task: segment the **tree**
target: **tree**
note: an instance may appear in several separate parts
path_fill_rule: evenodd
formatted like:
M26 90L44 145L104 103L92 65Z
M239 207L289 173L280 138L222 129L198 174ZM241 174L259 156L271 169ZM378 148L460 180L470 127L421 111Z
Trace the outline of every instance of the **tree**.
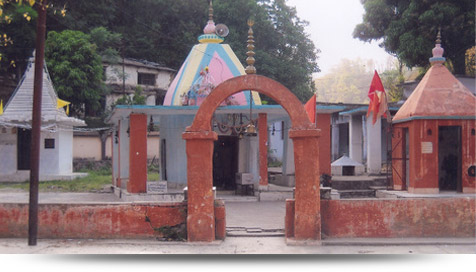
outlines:
M317 87L317 100L321 102L336 103L349 103L362 104L370 102L367 96L373 73L374 63L370 60L366 61L359 59L353 60L343 59L339 64L332 68L331 72L324 76L316 79L315 83Z
M63 99L71 102L71 111L74 116L94 115L99 108L101 95L104 90L104 84L102 78L103 71L101 58L96 51L96 45L91 43L89 35L79 31L66 30L58 33L54 31L49 32L46 42L45 49L45 56L48 68L54 84L59 96Z
M441 26L442 38L442 45L445 49L445 56L453 65L456 74L465 74L465 51L474 45L475 29L475 0L430 0L426 1L414 0L361 0L365 10L362 23L357 25L354 30L353 37L368 42L375 40L381 42L381 46L388 52L397 56L407 67L424 66L429 66L428 60L431 55L431 50L434 46L438 29Z
M0 18L0 71L13 74L18 81L26 67L27 62L30 57L35 46L35 25L37 13L30 5L22 5L14 3L10 3L3 6Z
M179 69L193 45L197 43L197 38L202 32L207 20L208 1L172 0L138 0L134 1L120 0L73 1L63 0L52 0L56 6L68 5L68 12L64 20L51 20L55 24L50 24L51 30L75 29L88 33L91 28L101 26L112 32L122 34L122 45L114 47L121 56L153 61L175 69ZM215 0L213 3L215 23L225 23L230 29L230 33L225 40L233 49L244 65L248 27L245 22L251 17L255 20L254 28L256 44L256 66L259 74L270 77L282 83L292 91L304 102L313 94L312 73L320 71L317 65L318 51L303 29L308 23L299 19L294 8L288 7L284 0Z

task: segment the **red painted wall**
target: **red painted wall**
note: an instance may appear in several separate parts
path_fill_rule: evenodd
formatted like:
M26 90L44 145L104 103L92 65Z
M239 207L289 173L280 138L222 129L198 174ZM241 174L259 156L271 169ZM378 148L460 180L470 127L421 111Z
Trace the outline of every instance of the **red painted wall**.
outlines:
M428 198L426 199L398 199L390 200L386 199L368 200L321 200L322 233L330 237L387 237L391 238L400 237L475 237L475 198Z
M104 204L39 204L39 219L38 238L142 238L159 237L163 235L153 229L165 226L175 226L186 223L186 203L162 203L158 205L139 204L141 205L121 204L108 205ZM15 237L28 237L28 204L0 204L0 238ZM145 221L147 216L151 222Z
M438 155L438 126L460 126L462 133L462 170L462 185L464 192L471 193L476 193L476 178L468 175L468 167L476 164L476 136L471 134L471 130L476 127L475 120L416 120L409 122L395 125L394 131L398 132L401 128L408 127L409 131L410 149L410 167L409 172L410 181L409 192L423 193L428 190L438 191L439 187L438 180L439 180ZM428 154L422 154L422 142L432 142L433 153ZM400 173L404 172L403 166L400 162L395 161L393 167ZM394 170L394 180L395 189L401 189L397 186L401 184ZM393 156L397 156L401 155L401 149L405 147L400 146L394 150ZM391 142L394 147L399 138L395 137ZM429 133L431 129L431 136Z
M127 185L127 191L130 193L147 193L147 115L143 114L130 114L130 139L129 162L129 181Z
M322 114L318 113L317 116L317 128L321 130L321 133L319 139L319 167L320 175L325 174L331 175L331 114Z

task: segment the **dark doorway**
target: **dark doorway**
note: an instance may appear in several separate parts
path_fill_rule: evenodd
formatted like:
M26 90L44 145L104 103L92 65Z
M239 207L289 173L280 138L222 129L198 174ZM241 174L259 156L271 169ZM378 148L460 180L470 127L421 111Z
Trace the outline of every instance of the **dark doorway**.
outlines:
M17 139L17 169L20 170L30 170L30 163L31 141L31 130L20 128L18 128Z
M438 160L439 170L438 168L439 186L439 190L448 190L462 192L461 179L461 165L462 161L461 154L461 127L457 126L440 126L438 134L439 138L438 147Z
M235 190L235 176L238 171L238 137L234 136L219 136L217 142L216 140L214 144L213 165L213 185L219 190Z
M161 141L160 150L160 160L161 164L160 171L162 176L162 180L167 180L167 174L166 155L166 139L162 139Z
M410 157L410 152L409 132L408 128L404 128L403 130L404 136L404 140L403 144L405 147L403 151L403 166L404 172L403 170L404 179L405 181L403 190L408 190L409 186L410 174L409 168L410 170L410 165L409 161Z

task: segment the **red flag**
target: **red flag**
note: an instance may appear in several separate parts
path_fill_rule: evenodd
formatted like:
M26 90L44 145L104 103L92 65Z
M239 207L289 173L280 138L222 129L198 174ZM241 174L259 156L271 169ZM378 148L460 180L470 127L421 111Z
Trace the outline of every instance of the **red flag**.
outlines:
M310 122L314 124L316 120L315 121L316 113L316 94L315 94L306 102L305 107L305 109L309 118Z
M378 118L382 116L386 117L388 109L386 95L384 87L376 70L369 89L368 96L370 98L369 109L368 107L367 117L369 117L371 112L373 112L373 124L375 124Z

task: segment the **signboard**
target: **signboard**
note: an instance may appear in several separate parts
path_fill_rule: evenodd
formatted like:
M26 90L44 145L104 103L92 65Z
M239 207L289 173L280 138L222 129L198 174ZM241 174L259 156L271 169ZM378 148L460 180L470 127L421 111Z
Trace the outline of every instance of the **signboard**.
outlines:
M147 182L147 193L167 193L167 181L154 181L152 182Z
M422 142L421 145L421 150L422 154L429 154L433 153L433 147L432 142Z

